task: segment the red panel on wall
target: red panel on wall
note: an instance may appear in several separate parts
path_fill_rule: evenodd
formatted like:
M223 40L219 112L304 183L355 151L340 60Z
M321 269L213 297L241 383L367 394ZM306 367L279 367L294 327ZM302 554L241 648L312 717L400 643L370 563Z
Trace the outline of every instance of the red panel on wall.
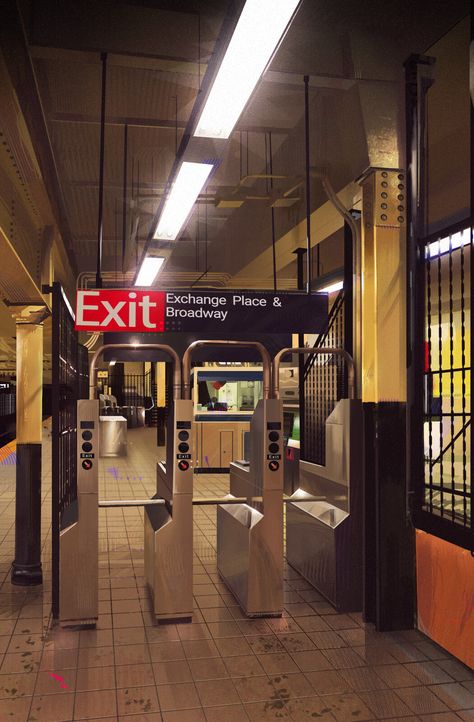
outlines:
M470 667L474 667L474 559L470 552L424 532L417 531L416 538L418 614L418 628L441 646Z

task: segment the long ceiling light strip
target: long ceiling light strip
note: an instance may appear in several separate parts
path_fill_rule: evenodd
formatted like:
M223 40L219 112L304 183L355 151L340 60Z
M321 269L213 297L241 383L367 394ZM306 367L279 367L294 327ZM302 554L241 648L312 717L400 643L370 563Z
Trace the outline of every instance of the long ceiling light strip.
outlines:
M287 28L301 0L247 0L241 14L194 132L194 136L227 139L230 134Z
M172 186L157 225L153 238L163 240L175 240L189 215L196 200L214 166L207 163L183 162Z
M135 286L144 287L148 287L153 284L165 260L163 257L154 257L150 256L144 258L135 282Z

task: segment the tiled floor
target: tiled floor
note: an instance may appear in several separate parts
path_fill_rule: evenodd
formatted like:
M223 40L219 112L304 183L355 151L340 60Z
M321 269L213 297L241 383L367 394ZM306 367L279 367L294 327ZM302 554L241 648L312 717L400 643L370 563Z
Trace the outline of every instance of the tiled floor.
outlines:
M100 619L97 629L78 632L49 628L50 592L50 461L48 440L45 444L43 484L43 545L45 582L42 588L27 590L10 585L9 571L14 549L14 465L0 461L0 536L1 542L0 635L0 722L65 722L71 720L114 722L233 722L277 720L340 722L373 720L447 722L474 720L474 675L418 632L377 633L357 615L339 615L291 568L285 567L285 616L281 619L247 620L217 575L215 509L197 506L194 513L194 578L195 610L193 623L155 626L143 577L143 537L142 510L134 508L100 510ZM150 496L154 488L154 431L129 431L130 448L127 461L103 461L101 472L101 494L104 499ZM197 475L195 479L195 495L221 495L228 490L226 477Z

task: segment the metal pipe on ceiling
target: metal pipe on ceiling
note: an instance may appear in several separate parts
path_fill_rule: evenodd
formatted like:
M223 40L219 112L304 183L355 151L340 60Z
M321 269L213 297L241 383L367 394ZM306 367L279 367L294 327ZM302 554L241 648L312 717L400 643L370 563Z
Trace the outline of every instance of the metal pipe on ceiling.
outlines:
M306 223L307 245L307 277L306 288L308 295L311 291L311 213L310 156L309 114L309 75L304 75L304 98L305 138L305 156L306 196Z
M107 58L107 52L101 53L102 73L101 108L100 141L99 174L99 192L98 215L97 261L96 272L96 287L101 289L102 285L101 269L102 267L103 241L103 206L104 184L105 137L105 123L106 101Z

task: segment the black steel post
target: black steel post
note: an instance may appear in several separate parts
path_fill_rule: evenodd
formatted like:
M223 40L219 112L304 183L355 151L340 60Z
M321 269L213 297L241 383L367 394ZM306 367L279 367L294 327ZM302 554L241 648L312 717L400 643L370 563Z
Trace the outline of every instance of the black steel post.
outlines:
M61 322L60 312L61 294L59 283L55 282L52 288L52 430L51 438L52 448L51 454L52 458L52 501L51 505L52 513L52 613L53 619L59 619L59 598L60 592L59 583L60 561L60 471L59 467L60 451L60 394L59 390L60 382L60 344Z
M430 67L435 59L424 56L411 55L405 63L406 152L407 210L407 432L407 505L415 516L423 501L424 458L423 413L424 339L425 280L423 248L420 243L426 235L426 205L425 194L426 190L425 105L425 95L432 83L431 77L423 77L420 66Z
M123 199L122 222L122 272L125 272L124 264L125 258L127 235L127 181L128 159L128 125L125 123L124 130L123 153Z
M273 277L274 291L275 293L277 290L277 279L276 256L276 247L275 214L275 210L272 203L271 210L271 222L272 244ZM272 149L272 145L271 130L269 133L269 160L270 182L270 188L273 189L273 168Z
M305 167L306 189L306 211L307 259L307 274L306 287L307 293L311 293L311 280L312 276L311 263L311 196L310 173L310 138L309 115L309 76L305 74L304 78L305 92L304 91L305 109L304 115L305 119Z
M96 287L101 289L102 285L101 271L102 267L103 239L103 206L104 184L105 137L105 122L106 100L107 55L107 53L101 53L102 74L101 110L100 133L100 146L99 169L99 191L98 214L97 262L96 271Z
M298 354L298 361L299 404L300 420L300 459L304 459L305 443L304 444L305 422L305 385L304 381L305 363L305 358L302 354ZM307 248L297 248L294 252L297 257L297 280L298 290L305 290L304 273L304 256L307 252ZM304 347L304 334L298 334L298 347Z
M346 221L344 224L344 277L343 281L344 299L344 349L353 357L353 285L354 263L353 235L349 225Z

